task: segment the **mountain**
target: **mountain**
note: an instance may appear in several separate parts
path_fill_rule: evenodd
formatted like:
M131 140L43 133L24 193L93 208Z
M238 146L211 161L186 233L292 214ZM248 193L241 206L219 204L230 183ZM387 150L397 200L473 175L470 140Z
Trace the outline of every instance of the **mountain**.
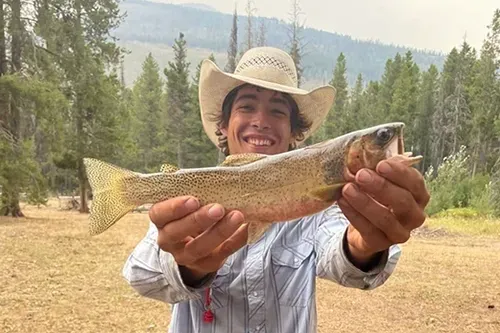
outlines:
M198 3L188 3L180 5L181 6L197 9L209 11L216 12L218 11L213 7L209 5Z
M150 51L163 69L173 57L172 46L181 31L184 35L188 46L188 58L191 63L191 71L192 75L199 61L213 53L218 64L224 68L232 21L232 15L218 12L205 5L186 6L140 0L126 0L120 4L122 12L126 12L126 18L113 34L119 38L118 44L125 47L131 52L125 59L125 76L127 84L131 84L140 73L142 63ZM304 87L309 87L321 83L327 83L331 79L336 59L342 51L346 57L349 83L353 85L358 73L362 73L365 81L381 79L386 61L398 53L403 54L411 50L414 59L421 69L425 70L432 64L442 67L445 55L431 51L412 49L402 46L382 44L376 41L357 40L345 35L309 28L305 28L301 35L304 45L303 65L304 69ZM284 21L273 18L256 17L253 25L258 28L262 20L266 28L266 45L288 49L288 25ZM246 38L246 17L240 15L238 21L238 40L241 46Z

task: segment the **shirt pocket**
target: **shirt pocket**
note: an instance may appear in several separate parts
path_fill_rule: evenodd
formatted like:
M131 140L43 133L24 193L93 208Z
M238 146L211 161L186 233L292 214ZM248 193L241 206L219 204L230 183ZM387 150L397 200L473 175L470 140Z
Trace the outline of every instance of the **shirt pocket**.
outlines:
M300 243L286 244L274 247L271 251L272 265L272 276L270 277L275 291L275 296L281 306L292 307L305 307L310 304L311 298L315 297L314 293L316 272L314 247L312 242L302 241Z

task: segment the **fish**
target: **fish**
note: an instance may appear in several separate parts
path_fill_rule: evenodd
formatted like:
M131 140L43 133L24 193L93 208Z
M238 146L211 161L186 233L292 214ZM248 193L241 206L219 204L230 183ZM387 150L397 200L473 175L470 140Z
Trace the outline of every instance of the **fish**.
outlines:
M188 195L196 197L202 205L219 202L227 211L237 210L243 213L248 230L247 245L256 242L272 223L284 222L315 214L334 204L341 196L342 187L350 181L354 180L355 174L362 168L375 169L380 161L395 156L410 167L421 160L423 156L412 156L412 152L404 152L403 130L406 124L400 122L391 122L353 131L334 138L278 154L268 155L257 153L246 153L230 155L220 164L212 167L192 168L180 168L171 164L163 164L158 172L145 174L133 171L93 158L83 158L88 180L93 194L89 218L89 233L94 236L107 230L129 212L141 205L152 204L175 197Z

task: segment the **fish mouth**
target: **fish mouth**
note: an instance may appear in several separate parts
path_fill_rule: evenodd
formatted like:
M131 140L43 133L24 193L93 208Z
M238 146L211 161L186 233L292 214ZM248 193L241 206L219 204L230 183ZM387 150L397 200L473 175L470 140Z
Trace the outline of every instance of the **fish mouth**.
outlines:
M404 141L403 136L401 132L398 132L386 146L385 153L386 151L386 158L389 158L398 155L402 155L404 152Z

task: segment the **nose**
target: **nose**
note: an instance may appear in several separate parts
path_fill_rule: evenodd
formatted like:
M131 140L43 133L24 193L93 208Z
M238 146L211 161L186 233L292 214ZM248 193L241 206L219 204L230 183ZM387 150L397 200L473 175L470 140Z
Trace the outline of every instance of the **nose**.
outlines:
M253 116L251 120L251 126L256 129L263 130L271 128L270 121L269 123L269 118L266 111L261 108L260 108L256 111L258 112L253 113Z

